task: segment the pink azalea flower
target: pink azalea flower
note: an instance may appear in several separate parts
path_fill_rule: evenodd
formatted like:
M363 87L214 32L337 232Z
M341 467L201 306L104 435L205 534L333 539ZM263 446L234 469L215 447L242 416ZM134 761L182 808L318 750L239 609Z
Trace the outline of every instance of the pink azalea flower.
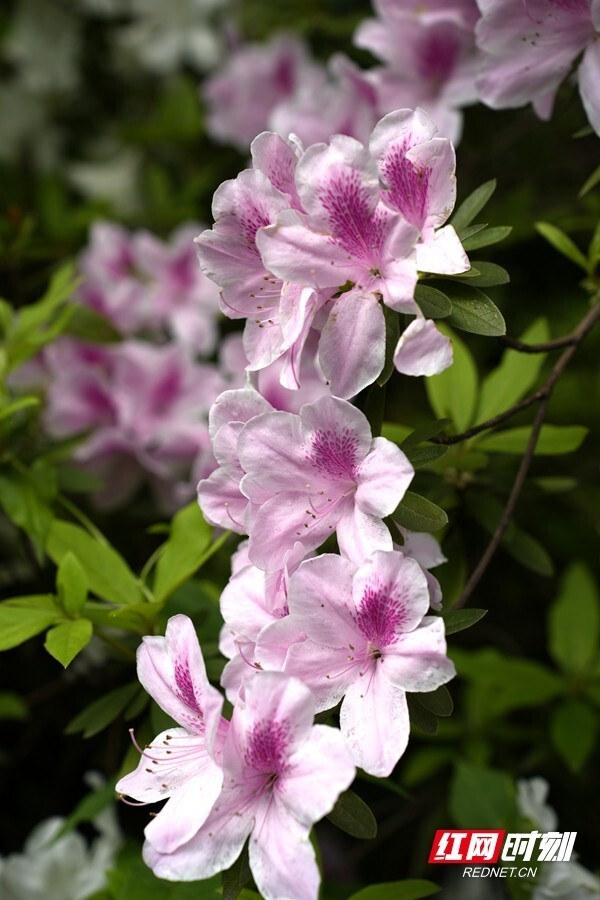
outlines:
M90 242L80 258L79 264L84 280L78 292L79 299L103 315L125 335L132 336L146 331L157 337L170 336L197 353L210 354L214 349L217 337L215 312L218 293L214 285L198 268L193 241L198 226L188 224L175 232L167 244L147 231L129 232L114 223L101 222L92 226Z
M219 467L198 484L198 500L207 521L240 534L245 534L245 519L248 500L240 491L240 482L245 473L240 464L238 452L238 438L245 423L262 413L273 410L271 406L254 388L225 391L217 397L209 412L209 432L214 454Z
M461 107L477 100L474 82L477 60L475 51L474 26L478 16L476 0L429 0L425 3L414 0L376 0L374 5L379 18L366 20L359 26L354 39L355 45L369 50L384 63L384 67L371 70L369 77L376 94L380 115L404 107L421 107L433 118L443 135L457 142L462 129Z
M47 404L44 420L48 434L61 439L86 431L91 432L74 450L73 459L86 470L98 475L106 486L94 495L99 505L118 505L133 493L145 476L150 480L167 508L181 504L193 494L192 472L207 476L214 466L207 423L208 411L223 382L216 368L209 364L195 363L175 345L154 346L131 340L107 347L98 347L66 339L55 343L44 352L47 383Z
M307 90L319 91L326 79L323 70L310 57L307 47L294 36L279 34L263 44L242 45L229 54L223 67L203 83L202 94L209 107L207 120L208 130L212 137L222 142L231 143L245 152L253 138L268 127L270 116L277 105L291 96L302 87Z
M250 866L259 891L266 900L317 900L320 877L309 835L311 826L331 810L338 796L353 781L355 770L349 752L339 732L327 726L313 725L314 703L310 690L298 680L281 673L267 672L254 675L245 682L243 695L236 704L223 748L224 786L208 817L197 831L186 843L169 852L148 834L143 857L158 877L170 880L194 880L207 878L233 865L248 838Z
M600 93L598 89L600 74L600 0L490 0L478 0L482 15L476 29L478 47L484 55L477 86L481 100L493 108L517 107L531 102L541 119L550 118L556 93L561 83L569 73L577 57L583 50L583 58L578 70L579 90L591 126L600 135Z
M443 619L427 616L429 593L426 579L418 563L396 551L384 552L378 551L359 567L339 556L326 554L304 562L290 579L288 598L291 619L307 636L307 640L292 644L286 657L285 670L300 677L314 692L318 710L330 709L344 697L340 712L340 727L352 751L356 764L372 775L388 777L407 745L410 726L405 692L429 692L449 681L455 674L454 666L446 656Z
M433 320L427 320L422 317L416 317L406 328L401 335L394 353L394 367L402 374L414 376L427 376L437 374L449 367L453 360L453 354L451 341L437 329Z
M163 852L172 852L192 838L209 813L221 791L223 776L220 760L228 723L221 715L223 699L219 692L209 684L199 643L191 620L182 614L168 619L165 637L144 637L137 655L138 676L142 685L164 711L182 726L171 728L159 735L142 750L138 769L120 779L116 786L117 791L143 804L167 800L160 812L145 829L146 838L160 847Z
M411 532L397 525L396 526L403 536L404 542L402 546L394 545L394 549L399 550L406 556L416 560L420 566L426 578L428 584L430 605L432 609L441 610L442 606L442 593L440 584L430 570L448 561L443 553L439 542L433 535L425 533Z
M395 444L381 437L373 439L367 418L348 402L332 397L324 397L303 407L298 415L281 412L269 412L251 419L240 432L236 451L244 473L239 489L251 501L247 513L250 561L267 571L281 568L287 550L298 540L308 550L316 549L335 530L340 548L347 557L360 561L374 549L391 549L391 536L382 519L394 512L412 479L414 470L403 453Z

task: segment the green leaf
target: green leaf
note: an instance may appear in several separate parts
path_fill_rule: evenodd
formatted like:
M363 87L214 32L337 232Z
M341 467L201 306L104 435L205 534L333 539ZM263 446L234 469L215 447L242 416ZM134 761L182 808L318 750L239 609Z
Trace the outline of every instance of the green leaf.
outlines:
M554 564L549 554L536 538L524 531L516 527L513 522L512 534L505 533L502 543L506 549L520 564L539 575L551 578L554 574Z
M51 595L33 595L24 597L7 600L0 604L0 651L13 648L45 630L50 626L62 620L63 615L56 605Z
M464 251L471 251L495 244L505 239L512 231L512 226L497 226L495 227L489 227L482 230L470 237L462 240Z
M550 608L548 624L549 628L549 651L556 662L566 673L575 674L589 670L598 656L600 633L600 608L598 594L595 582L587 568L581 563L573 563L565 573L558 596Z
M82 618L59 624L48 631L44 646L51 655L66 668L79 653L86 647L93 635L93 626L89 620Z
M111 900L221 900L221 876L217 875L203 881L183 882L166 881L156 877L143 861L138 846L132 852L119 860L118 867L108 872L107 877Z
M414 299L424 316L429 319L437 319L446 317L450 315L452 311L452 305L450 300L444 293L437 289L423 284L417 284L414 294Z
M491 287L505 284L510 282L510 277L508 272L502 267L494 263L483 261L477 261L473 260L471 263L474 274L470 276L469 272L456 276L445 276L453 278L451 280L460 280L468 277L468 284L480 287Z
M569 769L574 773L580 772L594 748L598 726L598 716L584 702L576 700L569 700L556 709L551 720L550 732L552 744Z
M222 881L222 900L236 900L247 883L251 880L252 876L249 862L248 843L246 842L239 856L229 869L223 872Z
M366 803L356 794L352 790L347 790L339 796L334 807L327 817L339 829L358 839L374 839L377 834L377 825L374 815Z
M542 353L536 354L522 353L509 348L503 355L500 364L483 380L476 422L481 422L493 417L511 407L527 393L535 383L546 356ZM524 342L535 344L545 342L551 337L546 319L538 317L519 338Z
M428 423L412 431L402 440L400 445L402 450L406 453L411 449L437 435L445 429L448 425L452 423L452 419L439 419Z
M429 881L414 879L410 879L405 881L382 883L371 885L350 896L350 900L420 900L439 892L442 888Z
M29 717L30 713L29 708L23 699L17 694L11 691L0 691L0 720L7 720L24 721Z
M199 569L203 562L207 548L210 546L213 530L205 521L197 502L193 502L178 512L173 518L170 535L157 564L154 585L154 591L157 602L162 602Z
M121 605L128 605L141 602L143 598L138 582L125 561L112 547L102 543L79 526L60 520L55 519L52 523L46 546L47 552L56 564L60 564L66 553L72 552L83 568L91 591L102 599Z
M402 445L405 439L412 433L412 429L408 426L398 424L389 422L385 422L382 424L381 435L387 439L399 445Z
M14 471L7 468L0 472L0 504L8 518L17 526L25 531L39 552L43 549L53 517L50 502L54 489L54 472L39 461L36 465L26 472ZM46 482L40 481L41 476L47 478Z
M407 693L406 696L411 727L415 727L425 734L432 735L437 734L438 728L438 722L436 716L432 713L421 703L419 694L413 693Z
M115 801L114 783L109 782L94 790L85 796L77 805L75 809L66 819L54 839L57 840L64 835L70 832L80 824L84 822L90 822L109 805Z
M497 183L495 178L484 183L474 190L459 206L451 217L450 222L461 237L461 231L471 224L479 213L486 205L496 189Z
M491 299L482 290L469 284L456 282L448 282L445 288L452 302L452 313L448 318L448 323L459 329L472 333L487 336L498 336L506 333L506 326L501 313Z
M450 693L446 687L443 685L433 691L425 693L418 693L419 702L430 712L439 717L447 717L451 715L453 711L453 702Z
M589 268L588 261L585 256L568 235L560 229L550 223L538 222L535 225L536 230L559 252L576 265L583 269L584 272L588 272Z
M116 343L122 340L120 332L111 324L107 318L101 315L90 307L77 305L72 314L65 329L65 334L95 343Z
M579 448L587 434L589 429L582 426L563 426L543 425L535 449L536 455L557 455L573 452ZM488 452L508 453L522 455L526 449L531 433L531 427L524 426L504 430L476 438L478 449Z
M74 616L79 615L86 601L88 588L87 578L80 563L71 551L68 551L62 559L58 568L56 584L60 603L67 614Z
M135 681L114 690L96 700L69 722L65 730L65 734L72 734L82 731L84 738L89 738L101 731L108 725L127 707L139 690L139 683Z
M483 609L476 609L467 609L451 610L447 613L443 614L446 635L453 634L467 629L473 626L485 616L488 611Z
M411 531L422 532L434 532L439 530L447 524L448 520L446 513L438 506L426 498L408 490L393 515L394 520L400 525Z
M0 408L0 421L10 417L22 409L39 406L41 402L40 398L32 395L28 395L12 402L8 403Z
M424 444L404 452L415 469L425 466L445 456L450 447L439 444Z
M398 312L383 304L383 308L385 323L385 361L382 371L376 380L376 385L383 387L394 372L394 354L400 334L400 318Z
M462 828L482 828L495 829L506 828L515 812L514 786L511 779L506 773L464 762L459 762L451 783L450 794L450 811L455 824Z
M586 181L581 189L579 193L579 197L581 198L594 188L596 185L600 183L600 166L598 166Z
M443 325L437 327L452 339L454 358L453 365L440 374L425 379L425 386L431 407L438 418L451 418L459 432L466 430L472 422L477 398L478 382L477 370L472 355L464 343Z

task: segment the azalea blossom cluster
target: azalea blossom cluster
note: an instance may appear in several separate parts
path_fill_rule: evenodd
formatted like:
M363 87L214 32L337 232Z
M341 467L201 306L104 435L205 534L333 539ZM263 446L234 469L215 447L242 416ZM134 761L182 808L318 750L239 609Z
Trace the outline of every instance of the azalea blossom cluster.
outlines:
M463 107L479 101L493 108L519 107L531 102L540 118L550 118L557 90L582 52L582 60L576 74L584 107L592 128L600 135L600 107L597 86L600 75L600 4L595 0L477 0L374 0L375 18L364 20L354 35L355 46L370 51L380 64L363 71L342 53L333 56L326 67L312 59L307 48L299 40L280 34L261 45L240 45L221 68L206 81L201 89L209 110L208 126L214 138L245 148L257 132L267 127L285 136L292 131L308 144L328 139L333 133L342 133L364 141L377 119L396 108L420 106L436 121L441 134L457 142L462 133ZM250 84L253 89L253 103L245 101Z
M292 389L302 384L301 365L308 338L318 334L318 364L334 396L350 398L374 381L383 369L386 350L386 316L383 308L415 316L393 350L396 370L407 375L433 375L448 367L452 360L451 344L430 319L426 321L414 299L419 272L458 274L470 269L469 261L453 227L445 224L455 204L455 151L449 139L437 137L436 126L422 109L391 112L374 127L367 147L353 138L336 134L328 144L314 144L305 150L296 142L265 131L252 142L252 167L219 187L213 201L214 226L196 239L201 268L221 287L221 308L228 317L245 319L244 348L252 373L281 360L281 384Z

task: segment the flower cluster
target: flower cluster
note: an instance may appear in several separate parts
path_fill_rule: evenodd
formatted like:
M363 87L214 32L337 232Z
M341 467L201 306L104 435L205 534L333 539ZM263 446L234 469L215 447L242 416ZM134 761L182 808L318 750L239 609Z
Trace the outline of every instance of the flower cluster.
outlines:
M198 255L204 272L221 287L221 309L232 318L245 318L244 347L251 371L258 371L282 358L281 384L292 389L301 383L300 365L307 340L312 331L318 333L318 363L334 395L350 399L379 376L385 361L386 327L383 306L416 316L400 338L394 354L395 368L406 375L430 375L444 370L452 361L450 342L421 313L413 297L419 272L458 274L469 269L469 261L452 226L445 225L455 203L455 154L450 140L436 136L436 127L422 110L399 110L383 118L373 130L368 148L353 138L337 135L327 144L315 144L306 149L273 133L263 132L252 143L253 166L219 187L213 201L214 227L197 238Z

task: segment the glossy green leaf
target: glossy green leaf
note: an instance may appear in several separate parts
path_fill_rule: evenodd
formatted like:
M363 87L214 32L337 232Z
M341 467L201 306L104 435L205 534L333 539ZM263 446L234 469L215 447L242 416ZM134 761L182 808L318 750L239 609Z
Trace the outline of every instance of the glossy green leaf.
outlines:
M475 363L469 350L457 335L449 330L443 324L437 327L445 334L451 337L454 355L454 364L440 374L425 379L425 386L430 404L437 418L449 418L453 420L456 428L459 432L466 430L472 423L477 398L478 378Z
M398 312L383 304L383 308L385 323L385 359L382 371L376 380L376 385L381 387L387 383L394 371L394 354L400 334L400 318Z
M576 674L589 670L600 654L600 605L596 583L588 569L581 563L573 563L566 572L562 580L558 596L550 608L548 623L549 627L549 650L556 663L567 673Z
M448 518L445 512L438 506L426 498L408 490L393 515L394 520L403 527L416 532L436 532L447 524Z
M445 626L445 633L448 635L462 631L471 627L481 620L486 615L488 611L483 609L478 609L470 608L466 609L451 610L443 615Z
M32 395L28 395L0 407L0 421L12 416L21 410L28 408L39 406L41 402L40 398Z
M451 424L452 420L448 418L444 419L439 419L428 423L412 431L402 440L400 445L402 450L406 453L410 450L442 432L447 426Z
M157 602L162 602L182 584L192 576L202 564L207 550L210 546L213 530L205 521L197 502L193 502L178 512L173 519L169 538L157 563L154 585L154 591Z
M371 885L350 896L350 900L420 900L440 892L440 887L429 881L413 879L403 881L383 883Z
M459 762L450 786L450 810L454 823L461 828L478 828L499 829L507 826L515 812L515 796L513 783L508 774L492 769L479 766L469 762Z
M452 302L452 313L448 318L448 323L461 330L486 336L497 336L505 334L506 326L501 313L491 299L482 290L469 284L456 282L445 283L445 289Z
M543 425L535 449L536 455L558 455L573 452L580 447L588 432L588 428L581 426L563 426ZM478 448L487 452L505 453L522 455L527 447L531 432L531 427L526 426L507 429L476 438Z
M127 707L139 690L139 684L137 680L111 691L92 703L69 722L65 730L66 735L83 732L83 738L89 738L101 731L111 723Z
M54 472L39 460L36 465L26 471L15 471L7 467L0 470L0 505L9 519L17 526L25 531L36 547L41 552L49 531L53 516L51 502L55 489Z
M552 744L569 769L574 773L580 772L594 749L598 727L598 714L582 701L574 700L568 700L556 709L551 720L550 731Z
M55 518L50 529L46 549L52 559L59 565L67 552L72 552L82 566L91 591L101 598L122 605L127 605L141 602L143 598L138 582L125 561L112 547L102 543L79 526Z
M83 617L75 620L64 622L50 629L47 633L44 646L51 655L66 668L79 653L87 646L93 635L93 627L91 622Z
M0 721L7 720L24 721L30 716L30 710L26 703L21 696L12 691L0 691Z
M512 226L498 226L494 227L489 227L482 230L468 238L463 240L463 247L467 252L495 244L500 242L510 235L512 231Z
M474 274L468 280L469 285L481 287L490 287L502 285L510 282L510 277L508 272L502 267L494 263L483 261L472 260L471 263ZM456 276L457 280L460 280L461 276ZM464 278L470 273L464 273Z
M88 582L84 571L78 560L71 551L68 551L62 559L58 568L57 577L57 586L60 603L67 614L77 616L81 611L87 598Z
M471 224L479 213L486 205L495 191L497 184L496 178L484 183L477 188L460 204L451 217L450 222L461 237L461 231Z
M347 790L339 796L334 807L327 817L336 827L356 838L363 839L374 839L377 834L377 824L374 816L368 805L356 794L352 790Z
M430 712L439 717L447 717L451 715L453 711L453 702L449 691L444 684L432 692L420 693L418 695L419 702Z
M415 289L414 298L424 316L429 319L435 319L444 318L450 315L452 311L452 305L450 299L443 292L436 288L423 284L418 284Z
M406 455L415 469L421 468L440 459L447 454L449 447L439 444L423 444L406 451Z
M598 166L585 182L581 189L579 193L579 197L583 197L593 189L596 185L600 184L600 166Z
M109 782L97 788L85 796L77 805L73 812L68 816L55 837L57 839L73 830L78 825L84 822L91 822L95 817L116 800L114 788L114 783Z
M17 646L62 620L63 614L56 605L51 595L33 595L5 601L0 604L0 651L10 649Z
M549 223L541 222L535 224L536 229L555 249L572 262L587 272L589 267L586 257L567 234L557 227Z
M401 446L403 443L412 432L412 429L408 426L398 424L390 422L385 422L382 424L381 435L382 436Z
M500 364L483 380L476 421L481 422L491 418L508 409L529 392L535 383L545 359L545 353L534 354L522 353L509 348L503 355ZM534 344L549 341L550 333L546 319L539 318L519 337L523 342Z
M422 732L429 735L433 735L437 734L438 728L438 722L435 715L421 703L420 694L412 693L407 693L406 697L407 701L410 722L411 726L416 728Z
M88 306L76 305L65 329L65 333L74 337L96 343L119 343L122 339L122 335L106 318Z
M237 900L245 885L251 880L252 876L249 862L248 843L246 842L239 857L227 870L223 872L222 881L222 900Z

